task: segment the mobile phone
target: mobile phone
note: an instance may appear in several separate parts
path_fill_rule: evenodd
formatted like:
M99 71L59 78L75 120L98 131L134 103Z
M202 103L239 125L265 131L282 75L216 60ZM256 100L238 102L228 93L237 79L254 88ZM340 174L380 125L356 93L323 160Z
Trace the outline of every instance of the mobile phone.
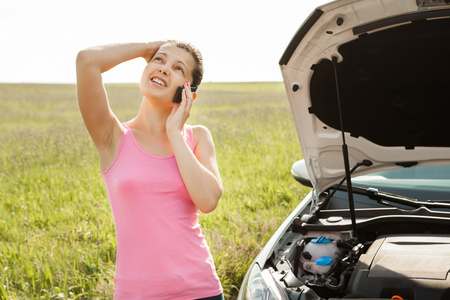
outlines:
M184 88L184 86L179 86L177 89L177 90L172 101L174 102L172 103L181 103L182 99L182 92ZM197 90L197 87L191 87L191 90L194 94Z

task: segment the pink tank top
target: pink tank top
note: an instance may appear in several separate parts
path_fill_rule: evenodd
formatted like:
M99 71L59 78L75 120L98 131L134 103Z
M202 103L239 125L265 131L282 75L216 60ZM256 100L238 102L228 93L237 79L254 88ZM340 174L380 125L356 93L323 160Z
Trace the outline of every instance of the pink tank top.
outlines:
M131 129L124 123L124 133L121 140L117 156L112 166L102 173L110 202L115 224L117 241L117 255L115 276L114 299L120 300L157 299L184 299L189 300L219 295L222 290L209 249L198 222L199 211L191 199L179 172L174 155L166 156L155 156L148 153L139 145ZM184 132L185 139L193 152L194 144L192 128L186 124Z

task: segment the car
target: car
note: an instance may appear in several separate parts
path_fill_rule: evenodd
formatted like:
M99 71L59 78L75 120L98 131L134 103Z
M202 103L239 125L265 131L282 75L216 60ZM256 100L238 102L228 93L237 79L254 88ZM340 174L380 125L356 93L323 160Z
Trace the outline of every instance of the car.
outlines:
M285 220L253 261L242 283L238 299L286 299L309 300L348 298L359 299L402 299L417 300L450 299L450 36L450 5L448 0L339 0L319 6L302 24L288 45L279 63L302 153L292 167L292 175L299 183L311 187L310 192Z

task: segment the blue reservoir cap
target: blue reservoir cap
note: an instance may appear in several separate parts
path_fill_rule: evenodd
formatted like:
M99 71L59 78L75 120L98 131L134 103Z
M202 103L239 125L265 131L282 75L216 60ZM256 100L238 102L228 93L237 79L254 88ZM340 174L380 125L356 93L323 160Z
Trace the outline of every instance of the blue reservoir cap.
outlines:
M320 244L324 244L332 242L331 241L331 240L324 237L319 237L319 238L311 240L312 243Z
M333 262L332 258L327 256L323 256L323 257L318 258L315 263L317 265L321 265L323 266L328 265L332 265L333 263Z

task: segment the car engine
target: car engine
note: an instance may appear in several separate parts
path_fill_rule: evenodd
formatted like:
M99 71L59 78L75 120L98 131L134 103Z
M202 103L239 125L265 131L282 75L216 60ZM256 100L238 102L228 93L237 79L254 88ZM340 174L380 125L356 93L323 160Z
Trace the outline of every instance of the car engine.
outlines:
M427 235L403 234L381 235L372 240L361 241L351 236L351 232L318 232L310 231L306 233L295 232L295 225L292 230L286 233L271 257L272 274L285 289L292 299L327 299L342 298L365 299L369 298L382 299L407 299L411 300L426 299L450 299L450 279L448 275L450 270L450 234L431 234Z

